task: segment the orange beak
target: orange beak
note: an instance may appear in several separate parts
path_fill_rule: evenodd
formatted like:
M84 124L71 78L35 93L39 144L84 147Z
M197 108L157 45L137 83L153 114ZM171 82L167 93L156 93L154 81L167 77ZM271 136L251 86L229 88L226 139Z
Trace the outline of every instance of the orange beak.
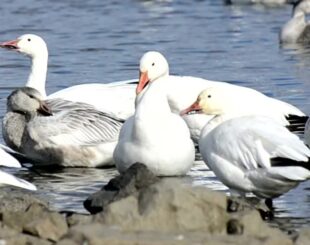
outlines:
M189 107L185 109L180 112L180 115L183 116L190 113L190 112L194 112L194 114L197 114L202 113L202 109L199 105L199 102L197 101L195 102Z
M137 95L145 88L149 81L148 75L147 72L140 72L139 78L139 82L137 87L136 89L136 93Z
M19 40L11 40L13 41L9 41L0 43L0 47L2 48L13 49L18 49L17 43L18 45Z

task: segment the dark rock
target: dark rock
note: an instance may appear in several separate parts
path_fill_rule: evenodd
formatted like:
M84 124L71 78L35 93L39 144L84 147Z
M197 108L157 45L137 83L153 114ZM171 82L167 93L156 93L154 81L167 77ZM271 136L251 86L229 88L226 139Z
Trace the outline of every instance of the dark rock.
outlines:
M95 214L104 210L107 205L111 203L126 197L133 194L137 194L139 190L143 189L159 180L151 171L149 171L145 165L140 163L136 163L129 168L125 173L114 178L110 180L106 186L105 186L99 191L93 194L88 198L84 202L84 206L90 213Z
M239 220L235 219L230 219L227 223L227 234L232 235L239 235L243 234L243 230L244 230L243 224L241 224Z

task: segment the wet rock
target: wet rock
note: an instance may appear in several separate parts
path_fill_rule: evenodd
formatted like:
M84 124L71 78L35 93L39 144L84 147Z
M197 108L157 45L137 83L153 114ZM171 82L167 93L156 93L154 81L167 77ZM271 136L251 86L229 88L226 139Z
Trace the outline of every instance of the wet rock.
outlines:
M84 206L86 210L93 214L103 211L107 205L111 203L131 195L137 194L139 190L143 189L159 180L151 171L149 171L145 165L140 163L136 163L129 168L125 173L114 178L110 180L108 184L99 191L93 194L84 202Z
M203 187L193 187L183 184L180 179L166 178L155 184L141 190L138 195L132 195L110 204L106 207L105 212L98 214L95 219L107 225L116 225L127 231L137 231L142 230L146 231L153 230L165 232L182 231L202 231L210 233L218 233L226 230L226 223L228 219L228 215L226 212L226 196L220 193L214 192Z
M53 241L56 241L65 234L67 233L68 227L65 218L60 214L56 212L49 211L46 207L40 204L32 204L25 211L11 212L4 212L2 218L2 222L6 225L20 232L25 232L41 238L46 239Z

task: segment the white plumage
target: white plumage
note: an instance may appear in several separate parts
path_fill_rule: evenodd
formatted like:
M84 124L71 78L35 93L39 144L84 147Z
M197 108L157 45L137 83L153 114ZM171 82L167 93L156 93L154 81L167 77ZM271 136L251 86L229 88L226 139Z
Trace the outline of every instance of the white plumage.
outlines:
M276 197L288 191L299 183L310 178L310 164L309 160L310 154L310 149L306 147L302 140L292 133L270 114L256 111L253 107L254 113L247 109L248 105L244 97L236 91L232 92L231 97L223 97L226 92L226 88L217 88L209 88L202 92L195 103L183 112L189 113L191 111L201 112L215 116L203 129L199 142L199 148L203 158L206 163L219 179L226 185L233 190L243 193L251 192L260 197L269 198ZM270 108L266 104L266 112Z
M133 164L137 162L143 163L158 176L170 176L183 175L188 172L194 161L195 152L193 143L190 138L190 133L185 123L179 115L172 113L167 100L167 92L165 86L169 77L166 71L166 65L163 66L164 62L164 58L159 53L153 52L148 52L141 58L140 65L140 80L137 89L136 109L135 114L126 121L121 130L119 140L114 152L114 157L116 166L119 171L123 172Z

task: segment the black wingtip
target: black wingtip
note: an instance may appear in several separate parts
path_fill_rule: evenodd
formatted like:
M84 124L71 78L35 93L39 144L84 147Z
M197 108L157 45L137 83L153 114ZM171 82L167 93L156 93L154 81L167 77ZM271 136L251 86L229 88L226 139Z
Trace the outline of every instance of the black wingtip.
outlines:
M293 166L298 167L302 167L310 171L310 158L308 158L308 162L296 161L291 159L279 157L274 158L270 159L271 161L271 165L274 167L291 167Z
M300 116L289 114L290 115L286 116L286 120L289 122L289 125L285 126L289 129L288 130L294 133L299 133L303 134L305 129L305 126L309 118L309 116Z

